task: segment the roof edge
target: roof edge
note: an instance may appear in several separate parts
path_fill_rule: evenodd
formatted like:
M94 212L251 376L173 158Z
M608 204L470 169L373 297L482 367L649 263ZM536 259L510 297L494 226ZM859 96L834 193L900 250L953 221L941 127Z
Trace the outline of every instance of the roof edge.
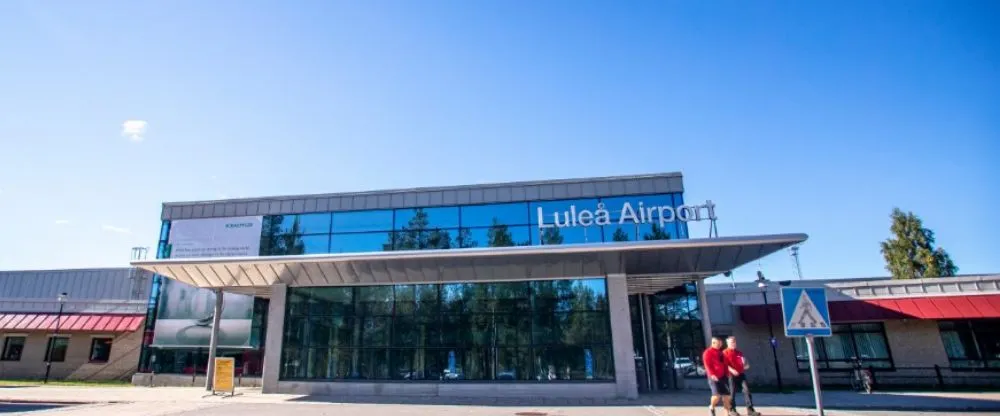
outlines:
M683 174L679 171L659 173L592 177L521 181L481 183L475 184L386 189L363 191L323 193L237 198L229 199L180 201L165 202L161 204L164 209L176 206L186 206L206 204L213 204L227 202L238 202L288 200L308 198L319 198L376 195L388 195L400 193L419 192L434 192L467 189L474 189L513 186L527 186L561 184L582 183L615 180L625 180L655 178L672 178L676 177L683 178Z
M131 261L131 265L141 268L145 267L194 264L231 263L253 263L298 262L306 263L327 261L421 259L452 257L503 256L501 255L600 252L631 250L639 250L674 247L681 248L690 248L712 246L725 246L745 244L798 244L808 239L808 235L802 233L692 239L633 241L628 242L502 247L424 250L393 251L279 256L228 257L206 258L184 258Z

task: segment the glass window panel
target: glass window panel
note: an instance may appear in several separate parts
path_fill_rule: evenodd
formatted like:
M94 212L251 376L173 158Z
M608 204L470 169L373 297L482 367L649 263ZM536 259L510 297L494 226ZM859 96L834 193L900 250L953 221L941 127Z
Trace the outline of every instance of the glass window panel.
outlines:
M639 218L656 219L660 219L660 212L656 207L664 206L674 208L674 202L671 194L660 194L658 195L651 195L622 197L602 198L601 200L605 205L605 209L607 209L613 222L617 223L625 209L625 203L628 203L632 214ZM669 220L670 216L670 211L664 210L664 214ZM628 218L625 223L631 222ZM641 209L646 212L640 212Z
M331 221L331 213L314 213L312 214L302 214L296 215L300 223L301 233L306 234L326 234L330 233Z
M854 337L860 357L863 361L878 359L890 359L887 343L883 333L879 332L877 333L855 333Z
M508 204L499 204L464 206L461 207L461 227L487 227L495 224L512 225L526 225L530 223L527 203L512 203Z
M537 227L530 228L532 245L549 245L570 244L599 243L603 242L603 239L601 227L576 227L554 228L546 228L540 231Z
M470 323L467 315L444 315L441 319L441 337L440 346L466 346L471 344L471 335L469 331Z
M309 317L292 317L286 320L284 328L284 344L291 346L302 346L308 343L307 335Z
M382 286L369 286L357 288L356 297L357 295L356 309L358 315L391 315L394 299L393 286L389 285Z
M459 211L458 207L440 207L438 208L430 208L400 209L395 211L395 230L430 230L438 228L459 228Z
M325 348L310 348L304 350L303 349L306 361L306 379L328 379L332 378L328 370L330 369L329 356L329 349Z
M356 232L379 231L388 231L392 229L393 225L393 210L372 210L369 211L335 212L332 217L332 231L335 233Z
M635 224L627 223L621 225L617 224L601 227L603 230L605 242L640 241L657 240L664 240L675 239L677 235L676 228L673 224L667 224L664 228L657 224Z
M388 251L392 250L392 242L391 233L387 232L379 232L375 233L337 234L331 235L331 242L330 253L348 253L367 252Z
M534 318L534 345L541 345L551 344L558 345L579 345L611 342L609 325L607 315L603 313L583 312L537 314Z
M460 234L462 240L458 242L462 248L526 246L530 244L530 227L526 226L498 226L485 228L463 229Z
M50 337L48 340L48 345L46 357L46 361L55 362L65 362L66 352L69 342L69 338L60 336L58 337Z
M391 378L397 380L441 380L443 376L443 370L446 365L446 351L420 348L403 348L390 350L390 361L391 365L390 374Z
M441 311L444 313L460 313L474 310L477 299L474 292L482 293L484 288L480 287L477 291L476 285L467 283L459 283L455 284L450 284L442 285L441 290ZM484 297L479 297L479 301L486 301L489 299Z
M309 314L313 316L334 315L343 316L353 314L354 310L353 301L353 288L349 287L316 287L312 288L303 288L308 291Z
M306 346L317 347L346 346L352 345L354 332L351 319L342 317L315 317L309 319L305 333L308 339Z
M281 375L285 379L305 379L308 360L307 350L296 347L285 346L283 347Z
M467 330L469 334L469 340L471 345L480 346L488 346L494 344L495 326L495 315L491 314L477 314L468 316L467 325Z
M447 249L459 247L459 240L468 238L459 238L460 232L456 229L429 229L417 230L413 230L399 231L392 234L392 246L394 250L415 250L438 249Z
M506 313L521 312L526 314L530 313L530 285L526 282L513 282L511 283L497 283L493 284L493 294L494 302L493 311L497 313Z
M531 318L527 315L495 315L496 335L497 339L495 344L506 346L526 346L531 344Z
M326 368L318 371L322 371L322 379L348 379L352 377L352 368L353 350L348 348L333 347L327 349L328 357L326 361Z
M496 351L496 367L495 379L504 381L525 380L532 380L531 367L531 352L530 348L498 348Z
M93 338L91 342L89 358L89 362L103 363L108 362L111 353L112 343L112 338Z
M614 378L613 361L609 347L564 347L548 347L535 349L535 362L537 374L536 379L542 381L591 380L610 380Z
M459 369L460 379L469 380L489 380L493 378L494 356L493 358L492 350L484 348L472 348L462 351L456 351L461 357L461 368Z
M159 240L164 241L168 240L169 236L170 225L170 221L164 220L161 225L161 230Z
M358 378L366 380L380 380L389 379L389 358L387 349L364 349L360 350L353 350L356 356L357 372Z
M362 326L361 329L362 334L360 347L381 347L388 346L390 339L390 329L391 317L366 317L364 318L358 318L357 322L360 322Z
M20 361L23 351L26 338L24 337L16 336L14 337L6 337L5 339L3 353L0 357L0 360L5 361Z
M261 237L260 254L265 256L272 255L294 255L324 253L329 253L329 234L315 235L301 235L290 233L270 235L266 234Z
M531 224L539 224L539 208L541 208L544 221L545 224L554 224L555 220L555 214L558 214L560 224L565 222L565 214L570 211L570 206L575 206L578 213L582 210L588 210L593 212L597 209L598 199L578 199L576 200L565 200L551 201L531 202L529 205L529 212Z
M316 254L329 253L329 246L330 236L327 234L320 235L309 235L301 237L296 241L296 248L301 244L301 252L291 253L288 254Z
M535 310L541 312L564 312L573 310L580 311L607 310L607 297L604 279L592 279L541 281L532 282L532 292L534 296Z
M415 347L434 346L439 344L440 336L440 322L438 317L434 316L396 316L393 321L393 329L392 334L393 338L392 345L398 347Z
M287 311L290 316L301 315L308 313L309 288L292 287L288 289L287 296Z

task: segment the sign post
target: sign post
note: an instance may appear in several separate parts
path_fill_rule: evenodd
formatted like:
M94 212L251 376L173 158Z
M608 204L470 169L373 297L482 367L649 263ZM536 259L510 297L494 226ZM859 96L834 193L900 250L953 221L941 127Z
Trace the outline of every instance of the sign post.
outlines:
M220 392L227 392L234 396L235 390L234 380L235 364L235 359L231 357L216 357L214 365L213 386L213 394Z
M809 358L810 371L818 416L824 416L821 388L821 383L815 357L815 342L814 337L828 337L832 335L829 311L826 296L825 288L782 287L781 292L781 299L786 337L805 337Z

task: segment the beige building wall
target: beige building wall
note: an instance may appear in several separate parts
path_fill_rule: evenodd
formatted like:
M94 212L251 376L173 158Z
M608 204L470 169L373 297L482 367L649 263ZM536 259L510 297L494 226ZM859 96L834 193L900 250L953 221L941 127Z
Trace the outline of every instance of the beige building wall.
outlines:
M76 332L59 335L69 337L65 361L52 363L50 376L51 380L128 380L136 370L138 362L142 330L121 334L91 332ZM45 372L45 352L50 332L6 332L0 334L0 348L8 336L26 336L25 344L20 361L0 361L0 379L43 379ZM109 360L105 363L89 363L92 338L107 337L113 338Z

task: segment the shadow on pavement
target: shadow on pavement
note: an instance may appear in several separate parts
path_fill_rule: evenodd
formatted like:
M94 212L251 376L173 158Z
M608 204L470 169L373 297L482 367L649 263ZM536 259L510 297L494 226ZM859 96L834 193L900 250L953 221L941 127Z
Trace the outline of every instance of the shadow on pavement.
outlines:
M54 409L67 407L67 405L53 404L18 403L0 403L0 414L5 413L19 413L41 411Z
M664 408L674 406L707 406L709 397L706 392L679 391L644 395L635 400L583 398L512 398L456 397L394 396L338 396L310 395L289 400L294 402L415 405L520 407L528 406L543 407L606 406L626 407L631 406L652 406ZM1000 394L977 397L963 397L930 393L877 393L869 395L850 392L834 392L824 392L824 408L834 410L933 411L1000 412ZM812 392L798 392L791 394L762 393L754 395L755 406L764 410L768 407L813 408L814 403ZM736 401L738 408L743 406L743 396L738 396Z

